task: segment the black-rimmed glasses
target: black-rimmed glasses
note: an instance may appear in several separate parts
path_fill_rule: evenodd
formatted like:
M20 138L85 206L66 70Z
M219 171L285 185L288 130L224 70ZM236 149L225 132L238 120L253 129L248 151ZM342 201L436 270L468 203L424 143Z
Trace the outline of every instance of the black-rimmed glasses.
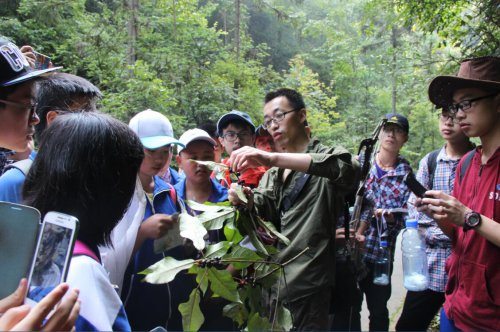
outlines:
M285 117L285 115L296 111L299 109L295 109L288 111L284 112L278 109L275 113L273 117L266 120L264 122L262 125L262 128L266 130L267 130L271 127L272 123L277 124L282 121Z
M35 116L36 103L24 104L6 100L0 99L0 103L1 103L19 108L19 109L28 110L30 111L30 116L33 117Z
M457 120L454 114L450 114L438 113L437 116L439 120L443 122L448 122L446 121L450 120L454 123L459 123L458 118Z
M234 142L238 137L240 140L248 138L252 135L250 133L245 131L237 133L232 131L229 131L222 135L223 138L229 142Z
M481 100L493 97L499 94L497 91L496 93L488 95L461 101L460 103L452 104L447 107L448 112L454 115L455 114L460 110L464 111L464 112L472 107L472 103Z

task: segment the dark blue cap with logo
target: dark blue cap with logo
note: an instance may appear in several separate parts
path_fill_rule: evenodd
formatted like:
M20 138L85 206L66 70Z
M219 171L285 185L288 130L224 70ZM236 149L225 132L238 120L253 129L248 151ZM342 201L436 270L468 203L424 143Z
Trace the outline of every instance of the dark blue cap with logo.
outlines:
M399 126L407 133L409 133L409 123L406 117L400 114L394 113L389 113L385 115L385 119L387 119L387 124L395 124Z
M247 113L236 110L232 110L231 112L225 114L218 120L217 125L217 131L219 136L222 136L222 132L225 127L230 123L236 121L244 122L244 123L248 124L251 128L252 133L255 132L255 127L250 117Z
M28 62L18 47L10 41L4 38L0 37L0 87L8 86L24 82L34 78L59 69L63 67L55 67L41 70L37 70L30 67Z

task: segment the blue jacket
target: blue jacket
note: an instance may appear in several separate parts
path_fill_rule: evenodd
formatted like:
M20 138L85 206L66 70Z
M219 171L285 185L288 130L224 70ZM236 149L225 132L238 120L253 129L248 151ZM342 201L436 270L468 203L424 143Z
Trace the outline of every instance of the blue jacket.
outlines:
M26 175L18 168L12 167L0 176L0 201L3 201L21 204L22 202L22 188L26 179ZM30 154L29 159L34 160L36 154L35 150Z
M165 326L170 317L171 306L170 305L170 290L168 284L156 285L142 282L144 276L137 274L167 256L166 252L159 254L154 253L154 239L146 239L134 256L133 256L125 274L123 286L122 297L130 324L133 330L148 331L158 326ZM154 179L155 183L152 204L147 199L147 204L143 221L155 213L161 213L169 215L173 214L177 212L176 203L172 200L170 192L174 188L159 177L155 175Z

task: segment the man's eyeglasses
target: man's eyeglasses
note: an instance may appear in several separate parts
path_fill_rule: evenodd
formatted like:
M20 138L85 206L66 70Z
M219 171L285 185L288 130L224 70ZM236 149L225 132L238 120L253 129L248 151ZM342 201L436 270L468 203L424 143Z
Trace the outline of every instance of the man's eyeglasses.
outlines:
M383 130L384 133L389 133L393 132L397 134L403 134L407 132L402 128L396 125L391 125L393 126L384 126L382 130Z
M240 140L248 138L252 135L249 132L245 131L237 133L232 131L230 131L226 133L221 136L227 141L230 142L234 142L238 137Z
M0 103L4 103L2 104L13 106L23 110L28 110L30 111L30 115L31 117L35 116L35 110L37 105L36 103L24 104L19 103L11 101L0 99Z
M278 109L275 113L273 117L266 120L264 122L262 125L262 128L266 130L267 130L271 127L272 123L277 124L282 121L285 117L285 115L296 111L299 109L292 109L294 110L284 112Z
M472 107L472 103L481 100L493 97L499 94L497 93L499 92L492 94L475 98L467 100L464 100L459 103L449 105L447 108L448 112L454 115L455 114L460 110L464 111L464 112Z
M443 122L448 122L446 121L450 120L454 123L459 123L458 118L457 120L454 114L449 114L438 113L437 115L439 120Z

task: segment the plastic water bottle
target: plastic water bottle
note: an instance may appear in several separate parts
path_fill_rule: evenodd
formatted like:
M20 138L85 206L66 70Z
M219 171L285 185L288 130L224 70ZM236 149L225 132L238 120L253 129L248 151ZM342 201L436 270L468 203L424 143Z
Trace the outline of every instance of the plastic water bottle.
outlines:
M410 220L406 220L406 228L403 232L402 237L403 266L404 280L404 287L411 291L422 291L428 288L428 271L425 241L421 238L417 228L418 224L417 220L408 219Z
M382 240L380 243L380 249L383 253L379 259L374 263L373 283L377 285L389 285L390 265L390 254L388 249L388 245L387 241Z

